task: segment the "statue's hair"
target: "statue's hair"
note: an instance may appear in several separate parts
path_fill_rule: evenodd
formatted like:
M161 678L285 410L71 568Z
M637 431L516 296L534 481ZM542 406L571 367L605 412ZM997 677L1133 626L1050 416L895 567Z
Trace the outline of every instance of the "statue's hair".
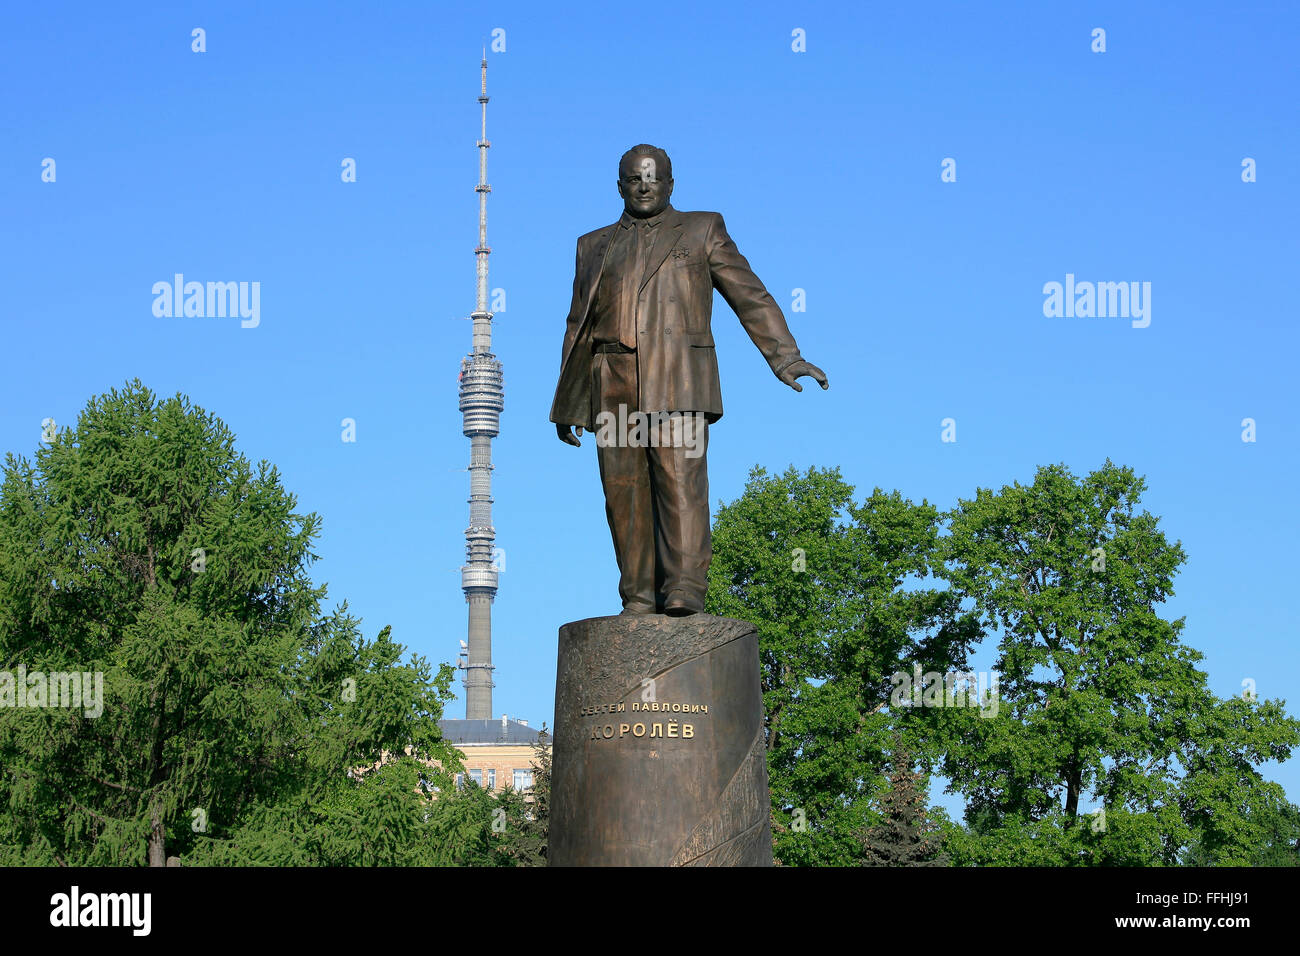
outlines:
M672 180L672 165L667 153L661 148L648 144L638 144L624 153L619 162L619 175L621 179L624 164L639 156L647 156L655 160L659 177L668 180Z

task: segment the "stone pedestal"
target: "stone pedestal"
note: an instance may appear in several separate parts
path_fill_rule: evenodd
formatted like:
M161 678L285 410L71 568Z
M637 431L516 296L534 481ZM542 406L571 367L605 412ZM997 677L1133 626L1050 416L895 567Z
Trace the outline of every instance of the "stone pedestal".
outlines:
M748 622L700 614L683 617L656 615L600 617L570 623L560 627L548 854L549 864L589 866L772 865L770 814L756 630Z

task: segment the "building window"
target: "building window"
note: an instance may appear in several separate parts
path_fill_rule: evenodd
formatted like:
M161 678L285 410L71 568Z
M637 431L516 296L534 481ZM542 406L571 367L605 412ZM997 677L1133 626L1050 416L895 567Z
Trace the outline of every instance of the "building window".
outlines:
M457 773L455 777L455 785L458 790L463 789L464 783L464 773Z
M471 769L469 772L470 779L477 785L481 787L482 785L482 773L481 769Z
M520 791L528 789L533 786L533 775L531 769L513 769L513 789Z
M494 790L496 787L496 768L489 768L487 771L487 780L486 785L488 790Z

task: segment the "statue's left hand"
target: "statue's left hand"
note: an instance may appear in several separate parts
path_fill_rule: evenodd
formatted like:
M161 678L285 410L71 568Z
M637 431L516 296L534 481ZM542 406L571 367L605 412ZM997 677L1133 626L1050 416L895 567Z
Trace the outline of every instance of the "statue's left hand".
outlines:
M803 387L795 380L803 376L808 376L817 381L824 390L829 388L828 380L820 368L808 362L800 360L793 363L782 370L778 377L783 382L795 390L801 392Z

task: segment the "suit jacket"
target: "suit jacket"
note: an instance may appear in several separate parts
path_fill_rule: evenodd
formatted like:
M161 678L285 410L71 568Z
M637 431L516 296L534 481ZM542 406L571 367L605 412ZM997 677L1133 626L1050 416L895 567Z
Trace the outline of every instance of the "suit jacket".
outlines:
M636 329L640 411L701 411L711 423L723 414L717 359L711 329L712 289L717 288L776 374L802 357L780 309L727 233L722 216L715 212L681 212L669 206L655 232L655 239L640 285ZM552 422L594 429L591 388L593 302L611 240L619 226L617 222L578 238L572 298L563 344L560 376L550 416Z

